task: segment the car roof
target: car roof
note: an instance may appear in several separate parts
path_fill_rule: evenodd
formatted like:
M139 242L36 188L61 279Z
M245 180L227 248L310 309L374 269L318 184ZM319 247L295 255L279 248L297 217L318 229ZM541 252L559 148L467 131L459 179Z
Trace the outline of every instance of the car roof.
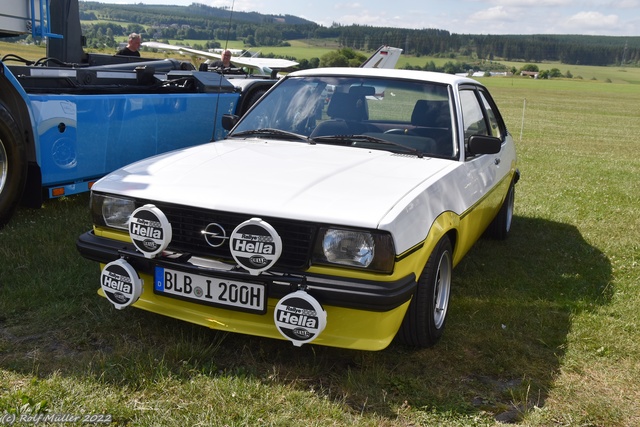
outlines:
M452 85L470 84L481 85L478 81L465 77L450 74L424 71L395 69L365 68L333 67L319 68L296 71L289 74L288 76L295 77L332 76L357 77L359 76L366 77L384 77L396 79L405 79L426 81Z

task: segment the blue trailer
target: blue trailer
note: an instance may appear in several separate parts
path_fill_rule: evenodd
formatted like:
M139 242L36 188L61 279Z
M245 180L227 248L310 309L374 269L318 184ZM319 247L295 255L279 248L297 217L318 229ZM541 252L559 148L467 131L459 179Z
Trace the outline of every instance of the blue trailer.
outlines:
M95 181L109 172L134 161L168 151L225 137L220 118L225 114L241 114L275 82L273 78L246 79L233 83L221 73L197 69L190 63L173 59L151 60L111 55L84 53L77 0L19 0L0 4L0 37L13 36L29 32L47 42L47 57L33 63L11 54L4 54L0 63L0 227L6 224L20 203L33 207L40 207L44 199L86 192Z

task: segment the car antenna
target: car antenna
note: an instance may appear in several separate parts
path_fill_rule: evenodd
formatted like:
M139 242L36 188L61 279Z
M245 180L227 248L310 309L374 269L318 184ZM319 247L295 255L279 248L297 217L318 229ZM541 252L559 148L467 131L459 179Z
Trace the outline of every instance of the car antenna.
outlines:
M232 0L232 3L231 10L227 31L227 35L225 43L225 50L227 49L228 45L229 38L230 34L230 29L232 22L232 18L234 7L235 0Z
M218 96L216 102L214 116L214 122L212 140L213 143L216 139L216 130L218 114L218 110L222 88L223 73L219 73L219 85ZM232 23L232 18L234 7L235 0L232 0L232 6L231 6L229 22L227 30L227 34L225 44L225 48L222 53L223 58L224 56L224 52L227 48L229 39L231 23Z

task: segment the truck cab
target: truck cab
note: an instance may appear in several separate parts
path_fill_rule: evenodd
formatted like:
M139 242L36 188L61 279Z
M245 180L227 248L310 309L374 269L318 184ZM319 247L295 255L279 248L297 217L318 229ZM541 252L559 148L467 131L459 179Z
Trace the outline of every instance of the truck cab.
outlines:
M223 138L227 134L220 123L223 114L243 114L250 104L275 83L275 79L264 78L246 79L235 84L225 75L207 70L196 69L191 63L173 59L157 59L88 53L84 51L80 24L78 0L22 0L0 4L0 38L29 33L47 43L47 56L34 62L6 53L0 62L0 227L6 224L20 203L32 207L39 207L45 199L87 192L96 180L108 173L129 163L161 153Z

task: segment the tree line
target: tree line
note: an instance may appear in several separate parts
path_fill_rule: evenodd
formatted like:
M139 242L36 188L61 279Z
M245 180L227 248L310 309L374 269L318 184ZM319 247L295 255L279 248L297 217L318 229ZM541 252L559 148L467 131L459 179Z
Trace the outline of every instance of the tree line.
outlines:
M216 8L197 3L186 6L170 6L137 4L125 5L80 1L80 10L84 34L90 46L109 46L115 44L114 38L134 32L142 33L146 40L202 40L202 47L219 47L211 40L226 40L243 41L247 48L262 46L286 46L288 40L305 39L326 39L337 40L340 47L371 52L384 44L404 48L404 54L453 58L464 57L487 61L502 60L528 62L558 61L565 64L582 65L625 65L640 66L640 37L621 37L574 35L485 35L459 34L437 29L409 29L335 24L325 27L292 15L267 15L254 12L238 12L225 8Z

